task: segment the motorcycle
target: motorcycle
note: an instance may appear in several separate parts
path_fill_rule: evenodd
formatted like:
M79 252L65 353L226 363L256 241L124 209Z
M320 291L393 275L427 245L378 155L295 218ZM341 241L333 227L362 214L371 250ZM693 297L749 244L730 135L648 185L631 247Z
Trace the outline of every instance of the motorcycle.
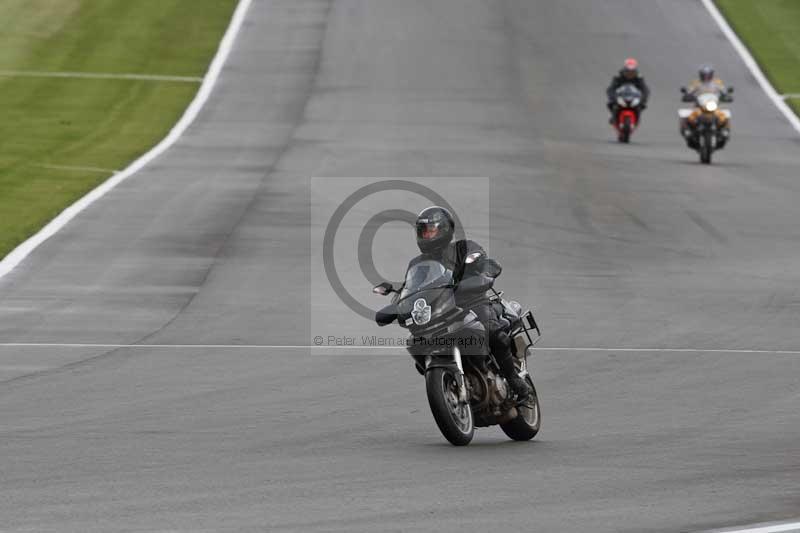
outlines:
M696 108L682 108L678 110L680 129L689 146L697 151L702 164L710 164L713 152L723 148L729 139L730 131L728 126L731 116L731 110L719 108L722 102L732 102L733 98L729 95L734 91L732 87L728 88L726 92L706 91L693 95L684 87L680 87L683 94L682 102L695 102ZM691 116L695 116L694 121L690 121Z
M462 446L471 443L476 428L497 425L513 440L524 441L534 438L540 429L541 415L539 401L528 367L527 359L532 354L532 347L542 336L531 310L523 312L518 302L504 300L501 293L493 289L494 280L502 269L497 262L485 257L480 263L481 273L462 279L457 290L479 295L468 305L456 305L454 273L438 260L428 259L413 262L408 268L403 285L395 289L388 281L374 287L373 292L384 296L394 293L393 302L376 313L376 321L381 327L396 322L411 333L406 348L413 359L416 370L424 377L428 402L435 421L443 436L453 445ZM512 340L512 351L517 371L533 391L530 398L520 402L512 392L489 348L485 328L470 308L488 299L493 305L502 306L504 323ZM466 258L467 265L476 260L479 254L471 254Z
M639 109L642 98L642 93L634 84L624 84L617 89L615 94L616 98L616 113L614 118L613 125L618 135L618 141L622 143L628 143L632 133L636 128L638 123Z

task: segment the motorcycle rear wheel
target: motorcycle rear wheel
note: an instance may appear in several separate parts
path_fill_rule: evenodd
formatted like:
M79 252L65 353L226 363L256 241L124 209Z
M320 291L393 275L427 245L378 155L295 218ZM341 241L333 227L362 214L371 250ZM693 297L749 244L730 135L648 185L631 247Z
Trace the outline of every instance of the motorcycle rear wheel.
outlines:
M464 403L459 400L457 379L455 370L450 368L432 368L426 374L426 390L430 408L436 423L444 437L452 444L456 446L463 446L470 443L474 435L474 421L469 402Z
M504 433L513 440L520 441L527 441L533 439L538 433L541 426L541 411L537 393L531 377L529 375L525 378L532 391L532 399L529 407L521 405L516 407L519 413L517 417L505 423L500 425Z

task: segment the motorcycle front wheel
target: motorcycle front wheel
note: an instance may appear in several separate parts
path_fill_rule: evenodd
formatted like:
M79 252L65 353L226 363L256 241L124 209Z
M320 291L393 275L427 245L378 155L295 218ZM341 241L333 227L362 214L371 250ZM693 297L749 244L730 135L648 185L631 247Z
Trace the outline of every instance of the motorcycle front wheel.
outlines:
M537 393L534 385L531 376L527 374L526 381L532 390L531 399L526 405L521 405L517 406L518 416L508 422L501 424L501 428L506 435L512 439L518 441L527 441L533 439L539 431L541 424L541 411Z
M452 444L456 446L463 446L470 443L474 435L474 422L469 402L462 402L460 398L456 370L451 368L432 368L426 374L426 390L429 403L434 419L444 437Z
M706 131L704 135L703 143L700 149L700 162L703 164L710 164L712 156L711 137L710 133Z
M618 139L619 143L629 143L631 131L632 129L629 117L625 119L619 132Z

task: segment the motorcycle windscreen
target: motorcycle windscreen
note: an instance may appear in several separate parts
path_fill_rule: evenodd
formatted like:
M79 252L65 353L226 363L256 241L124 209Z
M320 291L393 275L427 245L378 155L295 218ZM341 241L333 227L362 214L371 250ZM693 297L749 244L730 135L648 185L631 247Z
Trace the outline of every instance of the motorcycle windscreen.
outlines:
M636 107L641 101L641 92L637 87L632 84L626 84L617 89L616 94L619 105Z
M719 96L714 93L707 92L700 94L697 98L697 103L698 107L704 111L709 112L713 112L719 109Z
M453 273L440 262L435 260L422 260L410 266L406 274L404 285L399 297L402 300L410 295L425 290L453 285Z
M411 293L405 298L398 300L397 305L398 322L402 325L414 329L418 328L427 329L437 324L441 325L442 321L446 323L452 319L452 313L458 310L452 288L448 286L426 289Z

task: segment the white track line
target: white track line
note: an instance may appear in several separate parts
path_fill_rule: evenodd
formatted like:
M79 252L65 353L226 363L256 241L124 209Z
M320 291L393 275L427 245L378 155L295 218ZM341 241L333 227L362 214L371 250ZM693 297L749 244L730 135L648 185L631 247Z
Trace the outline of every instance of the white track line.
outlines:
M85 166L58 165L50 164L37 164L36 167L42 168L73 171L92 172L112 174L115 174L119 172L118 170L109 169L97 167Z
M44 78L63 78L86 79L119 80L151 81L164 82L197 83L203 82L203 77L159 75L120 73L73 72L37 71L13 70L0 70L0 77Z
M140 170L166 151L181 137L196 118L208 99L218 79L235 41L252 0L240 0L225 34L195 97L182 116L166 137L150 150L123 170L113 176L63 211L43 228L16 248L0 262L0 278L9 273L40 245L63 228L76 216L119 184Z
M800 531L800 522L792 522L790 523L753 525L751 526L746 526L741 529L729 529L715 530L706 533L780 533Z
M797 116L771 84L763 73L755 60L748 50L730 26L712 0L700 0L720 28L723 33L728 39L751 73L755 77L762 89L786 118L796 131L800 134L800 117Z
M650 347L638 348L579 347L534 347L533 350L538 351L556 351L579 352L652 352L675 353L725 353L748 354L771 354L800 355L800 350L770 350L748 349L728 349L724 348L710 349L680 348L654 348Z
M115 349L282 349L303 350L307 349L322 350L403 350L403 346L375 346L361 345L349 346L327 345L277 345L255 344L126 344L104 343L28 343L24 342L0 343L0 348L92 348ZM800 350L779 350L733 349L654 348L650 347L641 348L577 347L534 347L533 351L546 352L600 352L633 353L637 352L650 353L718 353L745 354L780 355L800 355Z
M800 93L789 93L781 95L781 98L785 100L788 99L796 99L800 98Z

